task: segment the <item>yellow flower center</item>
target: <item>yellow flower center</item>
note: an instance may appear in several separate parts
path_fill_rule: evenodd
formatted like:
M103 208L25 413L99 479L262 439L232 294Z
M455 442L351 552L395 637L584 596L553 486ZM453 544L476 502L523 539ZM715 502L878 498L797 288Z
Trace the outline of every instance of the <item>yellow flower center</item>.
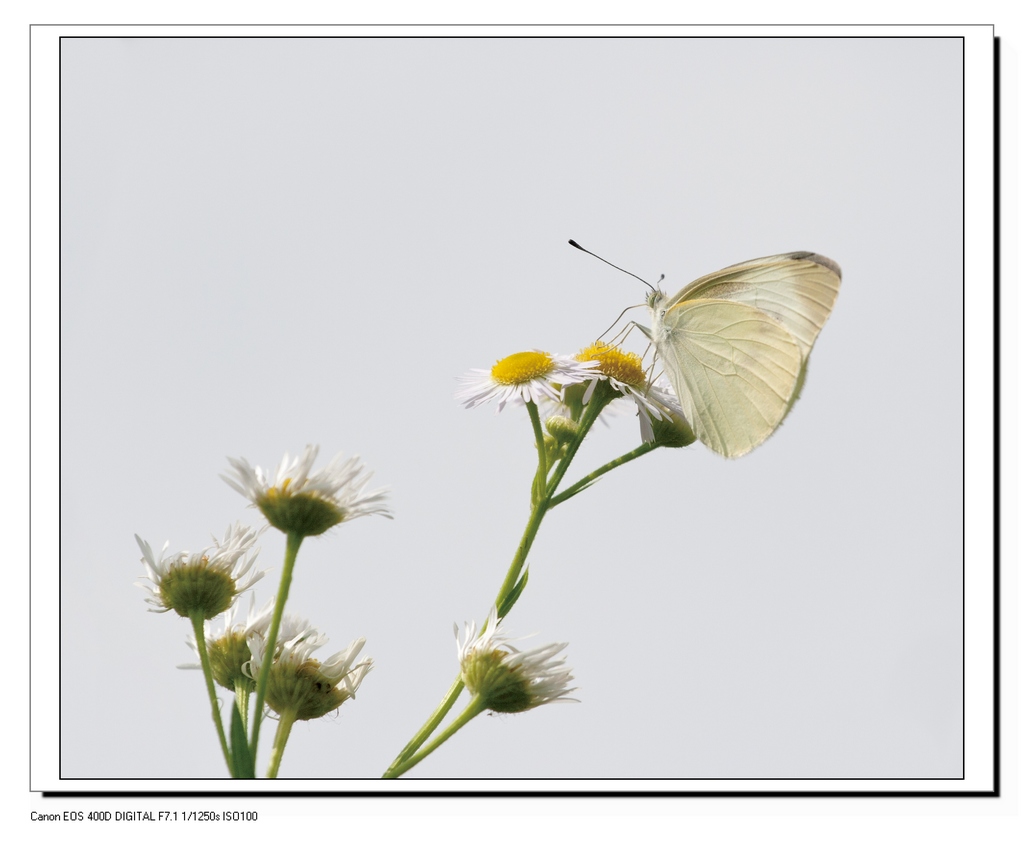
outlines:
M495 363L491 370L491 378L500 385L520 385L544 376L554 370L555 364L550 354L534 351L513 354Z
M600 372L609 377L637 388L642 388L646 386L646 378L643 371L641 358L636 354L608 345L603 342L597 342L580 351L575 357L580 362L593 361L598 362Z

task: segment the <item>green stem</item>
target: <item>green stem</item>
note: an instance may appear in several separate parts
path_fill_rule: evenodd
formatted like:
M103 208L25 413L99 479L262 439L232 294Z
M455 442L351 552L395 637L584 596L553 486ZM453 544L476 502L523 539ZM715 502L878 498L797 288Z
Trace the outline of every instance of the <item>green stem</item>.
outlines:
M205 638L204 619L202 610L196 610L190 616L200 657L213 717L223 754L230 773L234 777L234 768L227 742L215 689Z
M500 606L519 580L524 565L530 549L545 515L551 506L553 494L564 476L582 441L604 407L609 401L608 397L596 393L581 418L577 437L569 446L564 457L558 462L551 480L545 483L545 494L535 502L514 557L494 603ZM399 754L385 773L383 778L393 778L399 776L405 768L412 767L411 757L438 727L459 696L464 686L460 675L452 685L446 696L413 738ZM542 453L543 439L538 415L533 427L538 440L538 448ZM430 752L440 745L439 741L430 746ZM535 407L530 417L535 419L536 411ZM466 710L470 709L475 701L471 701Z
M568 447L565 455L559 462L551 479L548 484L546 498L549 507L553 496L569 467L584 439L604 408L611 401L596 391L590 403L584 411L579 423L579 428L576 436Z
M460 674L446 694L441 703L420 729L395 759L383 778L388 778L392 771L414 754L436 729L459 697L464 685Z
M267 778L272 779L276 778L285 747L292 727L296 719L295 711L287 710L281 713L272 748L270 762L267 773Z
M544 497L535 504L514 557L495 601L495 605L501 605L518 580L524 563L548 506L548 498ZM437 728L464 689L461 674L454 682L442 701L420 729L399 754L385 773L385 777L407 760L430 736Z
M519 579L528 554L549 506L549 497L546 495L534 505L517 549L494 603L500 605Z
M486 709L484 704L479 697L474 697L454 721L438 737L419 753L389 769L382 777L386 779L398 778L417 764L439 747L467 723Z
M284 563L276 602L262 663L257 677L256 702L250 749L250 754L256 762L259 732L263 717L263 709L267 685L276 647L278 634L292 578L293 570L298 551L304 536L296 533L288 533Z
M577 436L568 447L565 455L556 465L552 478L547 484L544 496L538 500L532 511L515 555L495 600L495 605L500 605L519 579L528 554L545 515L551 506L553 494L566 473L584 438L606 404L596 399L591 402L580 421L579 431Z
M553 497L550 502L549 508L553 508L575 495L602 475L647 453L652 451L661 445L651 441L642 444L633 450L613 460L598 468L561 493Z
M534 506L515 555L494 604L500 605L517 582L525 560L545 514L548 501L546 497ZM439 725L460 695L464 685L460 674L454 682L439 705L416 734L394 760L385 775L386 776L407 759L426 741Z

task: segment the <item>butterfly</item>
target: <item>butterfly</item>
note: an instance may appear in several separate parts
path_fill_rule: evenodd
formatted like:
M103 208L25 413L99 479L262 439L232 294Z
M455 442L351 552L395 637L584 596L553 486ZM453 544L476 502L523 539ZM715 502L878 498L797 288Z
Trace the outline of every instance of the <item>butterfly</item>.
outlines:
M669 299L659 290L652 291L645 300L651 315L651 329L637 325L652 342L689 423L697 437L712 450L730 459L744 455L765 441L781 424L802 390L810 352L836 301L841 280L841 268L829 258L809 252L794 252L742 262L695 280Z

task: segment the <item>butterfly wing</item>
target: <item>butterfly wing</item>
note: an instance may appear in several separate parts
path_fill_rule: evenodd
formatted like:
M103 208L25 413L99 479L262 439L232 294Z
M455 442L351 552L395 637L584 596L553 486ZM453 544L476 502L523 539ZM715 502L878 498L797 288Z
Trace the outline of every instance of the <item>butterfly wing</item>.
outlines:
M755 307L781 324L799 343L803 356L807 357L835 302L841 282L841 268L830 259L810 252L794 252L744 262L703 277L689 284L668 302L669 307L679 302L709 299L733 301Z
M651 336L679 401L697 436L711 449L731 459L745 454L767 439L786 415L805 364L800 342L774 318L757 307L736 300L699 299L679 301L656 317Z

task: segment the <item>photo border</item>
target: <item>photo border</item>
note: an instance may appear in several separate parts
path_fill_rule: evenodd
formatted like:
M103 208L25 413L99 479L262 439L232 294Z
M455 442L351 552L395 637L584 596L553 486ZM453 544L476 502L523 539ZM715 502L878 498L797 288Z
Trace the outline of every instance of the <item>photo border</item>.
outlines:
M662 787L681 780L500 780L448 778L404 781L390 790L380 790L388 783L372 779L374 789L355 786L364 779L314 780L319 784L340 782L352 786L346 790L295 789L296 784L315 782L301 777L279 782L279 791L177 788L174 783L227 782L220 779L153 780L165 787L154 789L92 788L91 785L111 782L136 786L148 780L85 779L52 777L53 762L40 759L39 748L53 734L47 735L41 722L53 720L54 708L59 722L59 695L40 683L51 671L30 668L30 744L37 752L29 757L31 789L47 797L188 797L189 798L359 797L359 798L407 798L408 797L621 797L690 798L851 798L951 797L1000 797L1002 764L1000 466L1000 43L992 27L884 27L887 35L847 35L850 30L861 31L872 27L813 27L808 25L743 27L588 25L586 26L515 25L515 26L478 26L470 25L345 25L340 27L307 27L294 25L136 26L118 25L34 25L30 27L30 377L36 387L30 397L30 471L50 474L55 465L59 474L59 454L44 454L53 420L41 423L38 402L52 400L52 383L59 383L59 299L54 320L54 290L40 285L59 277L59 199L57 217L58 231L55 238L52 228L53 201L40 198L44 184L53 182L52 162L36 143L52 141L54 125L59 143L59 111L40 106L40 99L50 106L53 80L35 64L51 60L44 55L56 38L59 65L59 41L69 37L112 38L110 34L67 34L99 29L126 38L125 30L132 30L132 37L453 37L421 33L443 30L461 33L457 37L695 37L692 33L707 28L729 33L696 37L793 37L792 35L765 34L766 30L831 32L831 35L801 34L798 37L964 37L965 75L965 138L968 130L968 113L979 104L970 100L967 86L969 39L963 30L987 29L991 35L993 100L992 103L992 184L984 186L991 189L991 345L992 390L990 405L965 398L965 437L967 420L977 421L977 413L991 411L991 500L989 527L992 549L992 671L991 748L990 784L976 787L837 790L817 787L826 782L881 781L886 779L905 784L914 782L968 782L967 723L967 684L965 680L964 778L726 778L720 782L813 783L801 789L771 787L719 789L671 790ZM30 645L32 653L53 649L51 636L55 630L59 643L59 629L43 627L52 610L45 610L40 593L51 593L59 585L59 567L49 571L32 565L33 558L59 558L59 535L47 534L36 525L38 511L47 507L38 501L42 483L30 484ZM273 34L222 34L251 30L325 30L332 34L288 35ZM965 671L966 671L968 620L966 561L968 528L965 528L965 586L964 586ZM185 30L198 26L212 34L177 35L153 34L156 30ZM966 293L968 261L972 258L967 236L967 215L964 220L964 279ZM978 186L972 183L966 168L968 155L965 142L964 205L969 205L969 188ZM977 475L977 461L968 458L965 441L965 487L972 467ZM558 790L523 786L524 783L549 782L561 786ZM936 36L900 34L938 28L947 33ZM336 34L336 30L357 32L377 29L382 35ZM623 783L616 789L595 788L594 782ZM509 786L503 790L477 786L495 781ZM965 294L965 331L968 329L967 296ZM467 784L458 790L451 790L450 783ZM636 791L632 785L657 783ZM692 783L714 780L684 778ZM71 788L66 785L86 783L86 787ZM59 102L59 66L56 75ZM965 493L965 526L968 526ZM524 35L508 34L511 29Z

